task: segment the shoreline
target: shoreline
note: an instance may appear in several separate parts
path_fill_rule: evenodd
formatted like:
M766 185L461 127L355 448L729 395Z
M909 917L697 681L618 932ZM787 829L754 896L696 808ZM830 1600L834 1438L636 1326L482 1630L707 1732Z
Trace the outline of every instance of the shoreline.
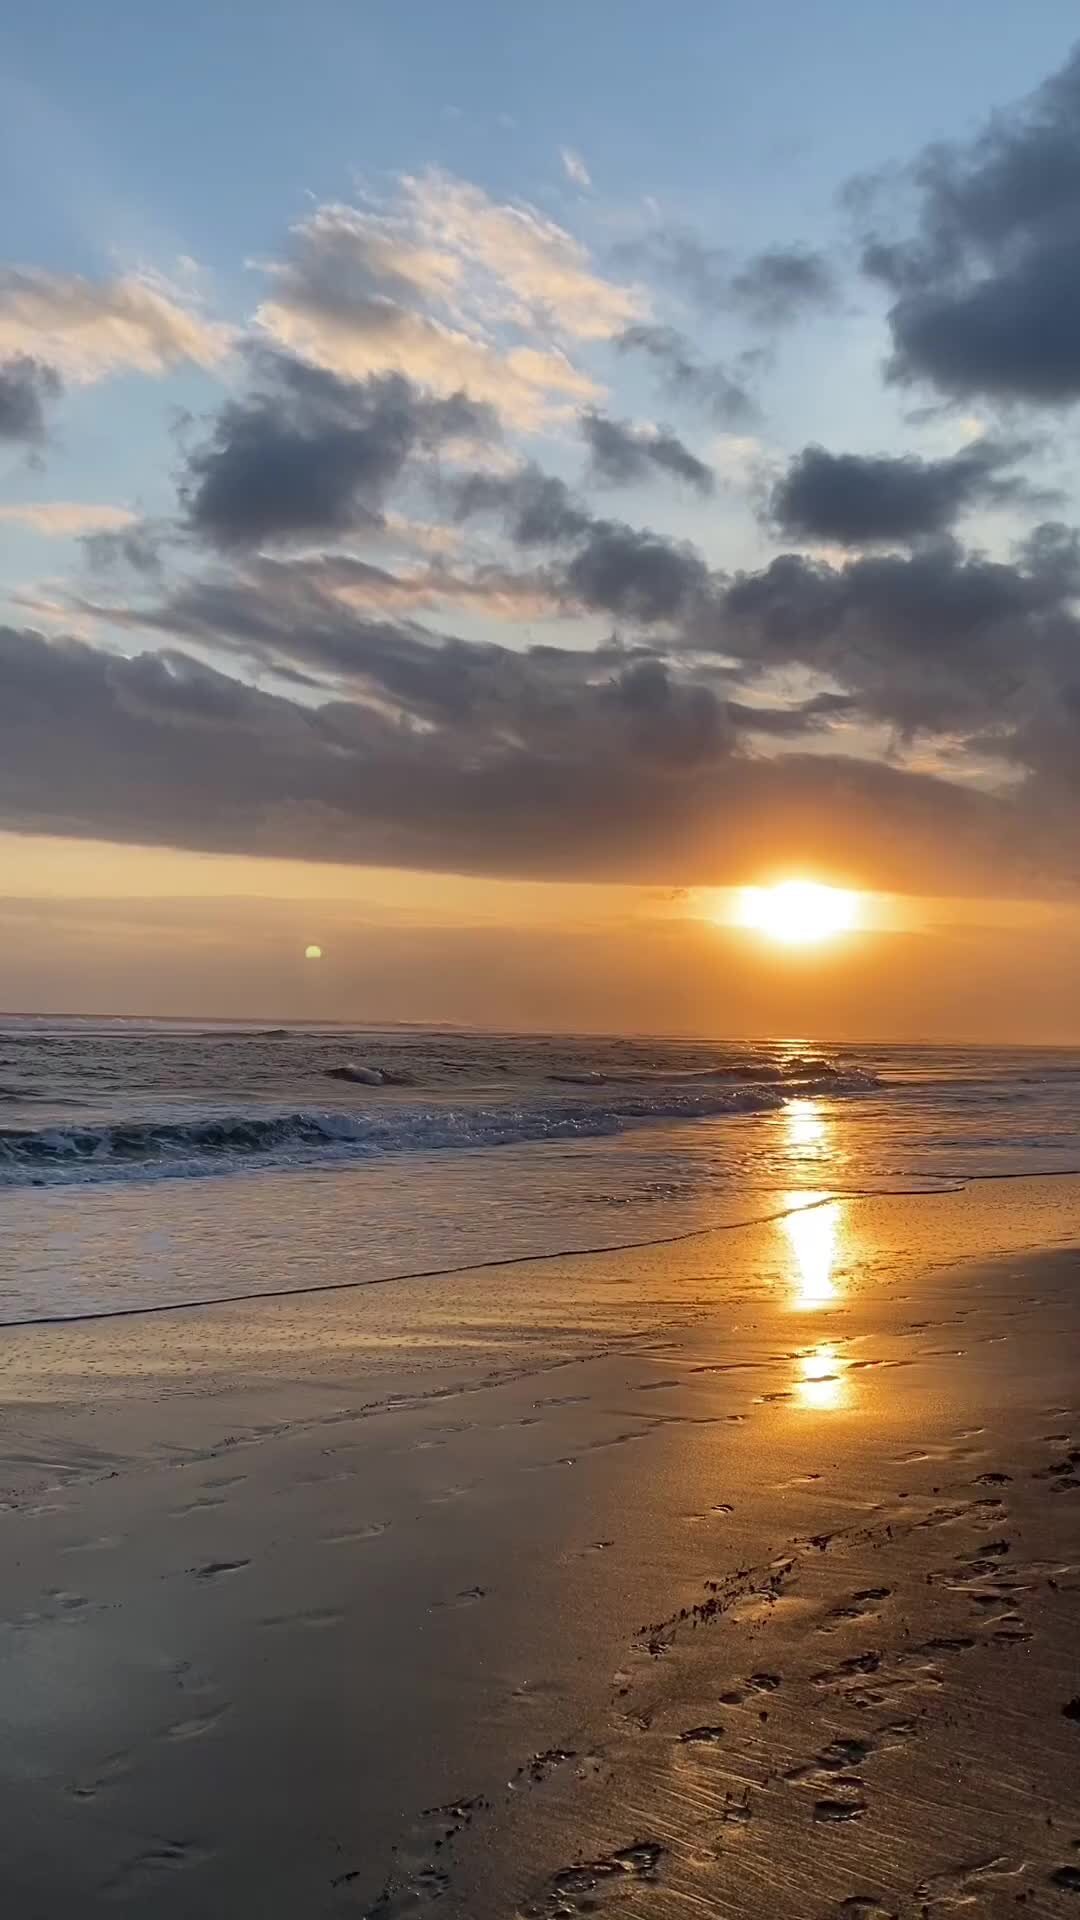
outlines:
M1032 1251L1033 1240L1077 1235L1072 1210L1033 1179L996 1196L944 1195L930 1230L915 1198L866 1201L831 1219L826 1208L683 1245L551 1261L545 1275L457 1277L448 1288L359 1289L123 1322L8 1329L2 1373L6 1412L0 1516L10 1568L0 1629L6 1888L21 1912L199 1914L453 1914L684 1913L688 1901L725 1915L934 1914L964 1898L1057 1914L1070 1883L1080 1735L1060 1710L1079 1690L1080 1496L1067 1455L1080 1444L1080 1398L1073 1384L1080 1250ZM955 1783L980 1764L983 1797Z

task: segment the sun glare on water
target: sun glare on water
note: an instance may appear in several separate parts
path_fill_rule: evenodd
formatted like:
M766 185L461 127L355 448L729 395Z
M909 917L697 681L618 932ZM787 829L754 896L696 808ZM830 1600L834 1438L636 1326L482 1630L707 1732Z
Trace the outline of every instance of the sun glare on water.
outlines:
M768 887L743 889L738 915L740 924L783 944L802 945L816 943L852 929L858 922L858 896L849 891L814 882L794 880Z

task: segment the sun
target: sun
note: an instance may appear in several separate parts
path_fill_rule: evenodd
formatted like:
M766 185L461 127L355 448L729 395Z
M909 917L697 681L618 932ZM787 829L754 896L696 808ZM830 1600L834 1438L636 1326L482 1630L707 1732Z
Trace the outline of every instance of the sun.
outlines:
M305 949L304 960L313 961L318 961L323 957L321 945L311 943Z
M773 886L745 888L742 893L738 916L741 925L753 929L782 944L805 945L816 943L852 929L858 923L858 897L849 891L810 881L790 880Z

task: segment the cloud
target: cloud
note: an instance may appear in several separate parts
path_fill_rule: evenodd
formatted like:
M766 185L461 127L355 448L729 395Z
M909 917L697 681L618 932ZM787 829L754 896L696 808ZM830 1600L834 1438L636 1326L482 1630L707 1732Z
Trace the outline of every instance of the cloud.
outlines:
M104 503L74 502L47 502L0 506L0 522L23 526L34 532L51 537L75 537L116 532L136 524L137 516L129 509Z
M106 573L123 566L138 576L155 577L163 570L163 551L176 539L176 529L168 522L148 520L129 513L124 521L114 521L85 531L82 544L86 560L94 571Z
M773 520L785 533L810 540L857 546L908 542L946 531L962 513L977 507L994 507L1030 499L1044 505L1048 496L1037 494L1024 479L1001 472L1029 451L1028 446L984 440L940 460L831 453L819 446L809 446L796 456L773 490L769 504Z
M477 472L457 477L448 488L452 509L459 523L487 514L500 517L511 540L518 546L558 545L585 537L593 523L592 517L561 479L548 475L531 463L509 474Z
M23 442L34 447L43 443L46 431L46 404L58 397L62 390L62 381L54 368L24 354L18 354L0 365L0 441Z
M158 282L134 274L99 282L79 275L52 273L40 269L9 267L0 269L0 356L29 354L42 357L68 380L86 384L127 369L157 375L184 361L208 368L220 362L230 342L226 329L208 322Z
M315 705L260 691L175 651L126 658L89 646L5 628L0 634L5 700L0 710L0 826L32 832L464 872L709 884L735 881L783 848L791 858L917 890L1031 876L1023 811L1012 803L864 761L797 754L762 761L739 752L731 725L711 690L654 665L598 674L583 694L581 670L563 656L548 670L542 660L443 648L423 661L392 635L371 634L366 657L372 674L400 689L396 711L376 702L330 700ZM1071 875L1077 867L1075 835L1037 848ZM402 723L401 705L428 714L423 727Z
M495 203L480 188L436 171L403 182L409 215L420 232L458 257L466 276L474 270L486 276L486 295L492 315L586 341L610 338L639 314L641 299L639 292L605 278L592 268L585 248L563 228L526 204Z
M848 694L822 692L789 706L755 705L739 701L728 701L727 713L734 725L749 734L785 738L806 734L818 726L827 729L832 720L843 720L857 711L855 700Z
M690 544L590 514L561 480L530 465L508 475L472 474L455 481L450 491L457 517L463 521L485 515L497 515L515 546L576 548L558 570L550 568L547 576L553 587L589 610L647 626L692 617L708 597L711 576L703 559Z
M581 429L588 446L593 477L601 483L613 486L629 485L648 480L658 471L682 480L704 495L711 494L714 484L711 470L688 449L680 438L667 428L642 428L591 410L581 416Z
M616 261L643 267L662 286L675 288L705 315L713 313L726 301L732 273L732 255L730 249L705 241L693 228L670 222L634 239L622 242L614 249Z
M676 288L706 318L714 319L719 313L732 312L760 328L778 328L794 322L808 312L834 305L837 297L836 274L823 253L800 246L774 246L738 261L730 249L708 241L691 228L673 223L616 248L616 258L643 265L662 286Z
M156 606L128 609L77 600L76 612L232 654L246 665L347 685L371 675L371 645L404 672L428 674L434 656L494 672L503 689L524 673L549 707L555 686L583 702L601 675L642 663L661 665L681 689L695 679L724 704L728 729L785 739L844 720L854 739L875 748L910 755L914 749L983 779L1043 773L1067 760L1068 714L1080 711L1080 624L1072 607L1080 586L1080 540L1063 529L1043 525L1010 563L966 553L952 540L837 564L786 553L762 569L728 578L711 572L693 546L586 513L559 482L528 469L515 476L476 476L485 500L471 511L499 514L516 545L551 549L541 564L524 573L499 565L395 573L348 554L312 555L285 560L256 557L222 575L183 580ZM640 638L630 649L616 642L606 652L466 643L418 624L414 615L454 606L516 620L570 610L600 613ZM497 737L524 737L518 712ZM415 709L411 719L427 726L431 713Z
M592 180L585 162L581 155L573 149L562 146L558 152L565 176L575 185L588 191L592 186Z
M1026 764L1024 743L1035 718L1061 713L1080 684L1080 625L1072 609L1080 583L1077 543L1061 529L1042 528L1012 562L992 561L946 538L907 554L865 555L840 567L794 554L783 554L760 571L742 574L718 592L704 617L719 651L760 667L799 665L852 695L862 715L898 729L904 739L915 735L977 737L984 752L991 734L997 756Z
M832 306L836 302L837 290L833 269L821 252L799 247L766 249L749 260L731 277L725 301L760 327L778 327L793 323L807 312Z
M893 346L889 375L894 381L926 380L950 398L979 397L1051 407L1080 398L1080 52L1077 48L1063 67L1020 104L996 113L974 139L964 144L939 144L926 149L909 170L906 183L914 193L914 230L898 239L876 227L884 197L881 183L855 182L848 192L849 204L872 221L864 244L863 267L896 295L889 317Z
M264 351L251 354L256 386L249 396L225 403L208 442L188 454L181 490L189 526L197 535L223 550L262 542L338 534L366 521L376 523L383 500L412 455L454 439L490 437L496 429L490 411L459 393L443 399L422 395L401 375L385 374L358 384L285 355Z
M437 632L408 616L439 601L495 612L508 604L514 618L529 595L546 614L558 609L557 587L542 573L522 576L492 566L475 569L471 576L447 575L436 567L426 575L399 576L346 554L284 558L252 557L239 568L181 579L159 602L130 608L77 599L75 608L113 626L161 633L170 643L194 644L239 661L247 670L268 671L312 687L346 689L352 699L376 699L384 716L391 703L400 723L423 727L484 716L492 731L487 750L501 741L545 738L555 729L567 741L592 710L633 712L635 729L657 735L676 713L713 711L717 731L734 732L725 715L729 670L715 660L691 667L676 658L665 661L655 646L626 646L614 638L592 649L544 644L514 647ZM636 571L619 570L617 592L678 606L683 582L666 583L663 568L670 555L653 556L653 573L647 572L648 547L638 547ZM651 686L663 711L653 723L645 711Z
M565 578L568 591L587 608L646 626L690 618L696 603L706 594L709 578L704 562L689 543L677 542L620 523L595 522L582 546L567 564Z
M225 648L261 665L299 665L347 678L355 659L354 641L372 614L399 616L457 608L513 621L555 617L567 610L544 575L487 564L466 571L450 569L442 562L401 574L349 554L338 552L286 557L257 554L225 572L183 577L155 604L123 605L80 597L73 601L74 609L122 627L157 631L211 648Z
M744 384L719 363L704 362L697 358L683 335L671 326L637 323L623 330L615 342L621 352L639 351L651 359L663 389L672 399L696 409L706 408L713 420L728 428L746 426L756 419L757 409Z
M584 249L568 232L529 206L496 203L478 188L438 172L402 178L390 199L364 206L324 205L293 229L287 259L268 264L272 293L257 309L256 322L271 338L329 369L353 378L393 370L445 394L460 390L494 407L520 428L533 429L567 406L596 396L595 382L570 359L567 344L611 337L640 313L641 296L595 273Z

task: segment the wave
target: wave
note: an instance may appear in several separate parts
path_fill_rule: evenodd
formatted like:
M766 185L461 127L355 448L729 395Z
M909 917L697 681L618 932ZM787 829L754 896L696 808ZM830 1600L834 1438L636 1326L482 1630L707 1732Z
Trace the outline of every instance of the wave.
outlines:
M38 1128L0 1128L0 1186L169 1175L189 1177L250 1167L332 1165L401 1153L485 1148L604 1136L647 1121L686 1120L773 1111L783 1106L791 1090L768 1086L689 1086L685 1084L618 1092L606 1087L603 1099L565 1098L519 1104L402 1106L373 1111L334 1111L310 1108L256 1113L214 1113L193 1117L78 1125L67 1123ZM799 1080L797 1092L835 1097L869 1091L879 1083L867 1073L830 1073L821 1080Z

